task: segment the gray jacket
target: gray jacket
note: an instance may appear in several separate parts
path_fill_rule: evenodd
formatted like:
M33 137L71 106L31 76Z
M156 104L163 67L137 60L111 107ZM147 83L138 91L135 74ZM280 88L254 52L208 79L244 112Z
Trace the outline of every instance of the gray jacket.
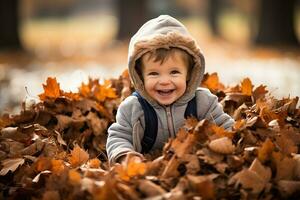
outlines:
M157 137L154 145L152 149L161 149L169 138L175 137L176 133L184 123L184 113L188 102L196 95L197 103L197 116L199 120L207 119L227 129L231 128L234 121L230 116L224 113L222 107L218 102L218 98L208 90L203 88L198 88L203 77L205 65L204 57L195 41L184 26L177 20L167 15L162 15L145 23L131 39L129 46L128 62L129 74L136 91L148 101L153 107L156 112L158 120L158 124ZM174 47L183 49L193 57L194 63L185 93L175 102L168 107L160 105L145 92L144 85L135 68L135 61L147 52L159 48L169 48ZM108 130L108 135L106 147L110 164L113 163L121 156L130 153L139 155L142 149L141 145L141 141L143 137L145 124L144 115L142 108L136 96L129 96L119 106L116 117L116 122L112 124Z

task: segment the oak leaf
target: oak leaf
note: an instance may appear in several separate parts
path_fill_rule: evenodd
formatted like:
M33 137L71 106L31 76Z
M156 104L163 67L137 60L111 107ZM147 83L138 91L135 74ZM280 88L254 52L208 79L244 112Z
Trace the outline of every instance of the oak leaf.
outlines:
M0 172L0 176L2 176L6 175L9 171L14 172L19 166L24 164L25 160L22 158L14 158L12 159L6 159L1 162L1 164L3 167Z

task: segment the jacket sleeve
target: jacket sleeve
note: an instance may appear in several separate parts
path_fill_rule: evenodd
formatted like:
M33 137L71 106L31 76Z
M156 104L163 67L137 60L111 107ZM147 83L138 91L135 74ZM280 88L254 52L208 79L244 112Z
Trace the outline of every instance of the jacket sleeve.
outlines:
M201 92L200 93L197 98L199 98L198 104L197 108L200 108L200 112L198 112L201 119L207 119L210 121L214 122L216 125L224 127L227 130L231 130L234 123L234 119L224 112L223 109L222 105L218 102L218 97L213 94L207 89L202 88L199 92Z
M142 154L139 153L134 151L133 142L132 132L133 130L133 116L132 116L134 112L133 106L131 102L127 100L123 101L125 102L122 102L118 109L116 116L116 122L111 125L108 130L108 136L106 146L109 162L110 164L114 164L117 160L119 158L124 155L129 154L127 153L135 154L142 157ZM137 114L139 113L134 113Z

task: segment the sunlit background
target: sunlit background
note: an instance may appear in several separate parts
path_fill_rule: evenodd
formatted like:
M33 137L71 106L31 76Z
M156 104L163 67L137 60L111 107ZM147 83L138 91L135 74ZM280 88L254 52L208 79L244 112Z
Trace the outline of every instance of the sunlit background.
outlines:
M299 47L300 31L300 2L295 0L201 0L87 0L2 0L0 4L0 114L4 112L18 112L22 101L26 96L35 97L43 91L42 85L48 76L57 77L62 89L69 91L76 91L78 86L90 77L104 79L118 77L127 66L127 47L129 39L139 26L147 20L162 14L168 14L175 17L185 24L199 44L206 58L206 72L217 72L221 81L226 85L236 85L245 77L249 77L255 86L262 84L266 85L273 95L279 98L289 96L300 96L300 51Z

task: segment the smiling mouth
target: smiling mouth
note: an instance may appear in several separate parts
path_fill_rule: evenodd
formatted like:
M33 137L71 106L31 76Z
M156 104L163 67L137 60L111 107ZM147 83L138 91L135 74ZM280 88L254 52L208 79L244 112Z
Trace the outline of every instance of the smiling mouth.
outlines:
M169 90L157 90L158 94L162 96L167 96L173 93L173 91L176 91L173 89Z

